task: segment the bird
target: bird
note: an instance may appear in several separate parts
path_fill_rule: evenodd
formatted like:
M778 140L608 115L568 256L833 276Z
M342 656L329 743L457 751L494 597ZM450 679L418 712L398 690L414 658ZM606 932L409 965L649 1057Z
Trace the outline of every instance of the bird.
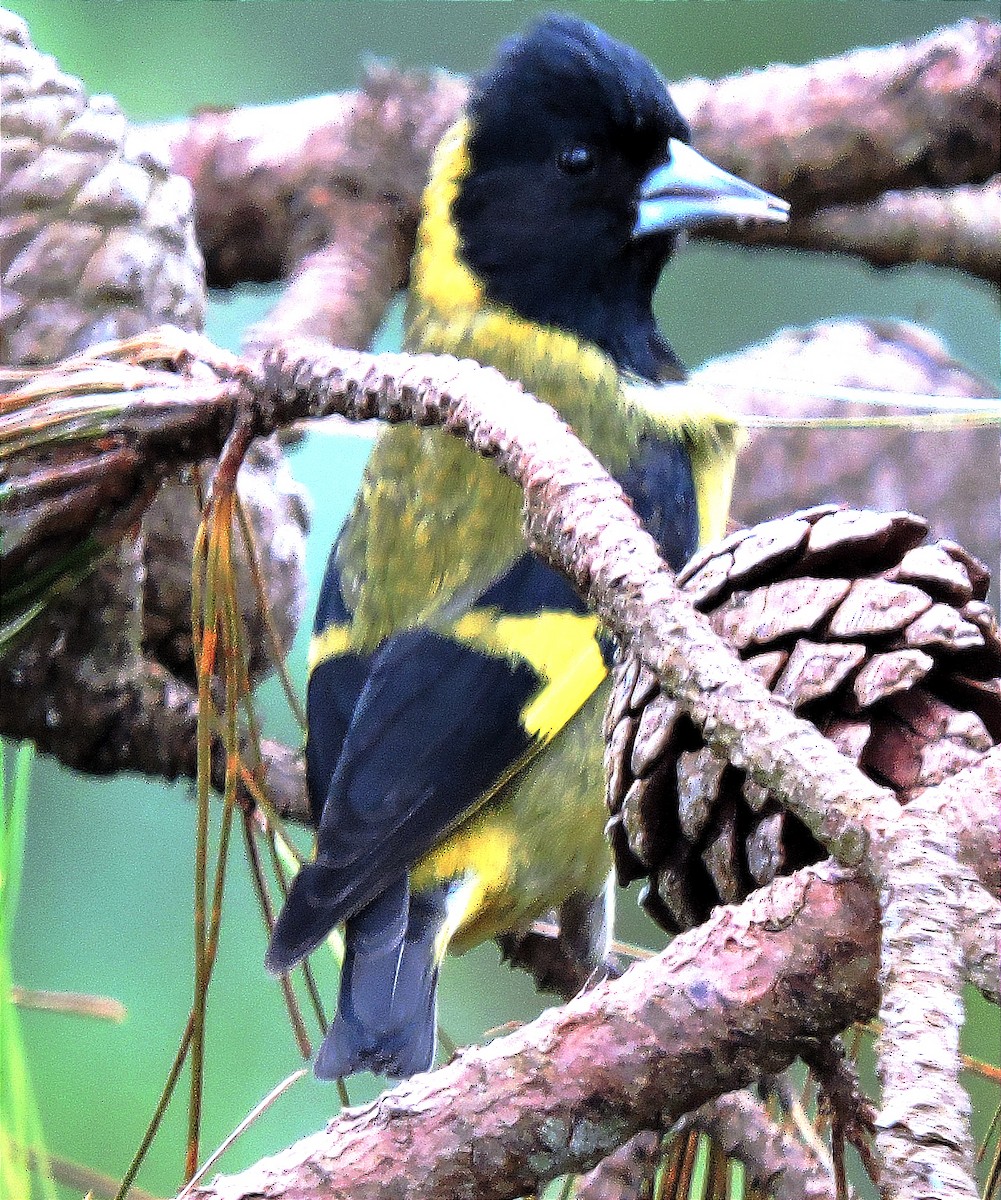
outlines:
M566 579L529 552L521 525L521 491L490 464L441 430L396 426L377 439L352 509L330 553L315 618L308 675L307 788L316 831L315 853L295 877L272 933L265 965L285 974L343 924L344 944L337 1010L313 1065L316 1076L330 1080L364 1070L400 1079L430 1068L435 1060L437 975L446 950L459 953L492 936L526 929L545 912L573 909L578 918L568 936L582 961L601 966L609 950L612 864L604 833L601 719L608 693L609 645L597 619ZM669 385L685 372L652 313L653 290L684 229L722 219L786 220L786 203L711 163L691 147L690 131L655 67L640 53L577 16L552 12L502 44L490 66L474 82L463 113L436 148L422 203L405 317L405 349L470 358L494 367L555 408L623 488L674 569L725 526L740 431L726 412L676 400Z

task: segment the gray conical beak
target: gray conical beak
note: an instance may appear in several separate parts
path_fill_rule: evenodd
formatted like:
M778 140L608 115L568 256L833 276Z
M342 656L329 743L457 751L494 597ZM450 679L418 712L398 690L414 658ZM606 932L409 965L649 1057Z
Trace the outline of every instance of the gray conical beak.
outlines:
M640 237L654 233L674 231L716 221L751 219L778 222L788 221L789 204L746 181L723 170L682 142L672 138L668 144L671 158L651 171L642 183L633 236Z

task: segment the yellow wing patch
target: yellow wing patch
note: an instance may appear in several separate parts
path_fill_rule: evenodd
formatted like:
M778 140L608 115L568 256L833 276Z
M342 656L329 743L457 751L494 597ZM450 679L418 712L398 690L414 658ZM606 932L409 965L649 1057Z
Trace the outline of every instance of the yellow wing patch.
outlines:
M348 624L330 624L311 637L308 654L308 673L311 674L321 663L344 654L352 648L352 627Z
M496 608L473 610L456 622L448 631L456 640L494 654L501 654L527 662L546 682L523 711L521 719L527 734L548 742L580 708L608 673L597 642L599 620L595 615L553 611L522 615L504 615Z

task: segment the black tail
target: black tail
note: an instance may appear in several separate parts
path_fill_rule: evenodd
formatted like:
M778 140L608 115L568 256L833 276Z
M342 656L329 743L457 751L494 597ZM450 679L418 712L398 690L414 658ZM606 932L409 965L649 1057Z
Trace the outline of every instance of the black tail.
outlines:
M338 1011L322 1045L314 1069L318 1078L331 1079L366 1070L401 1079L431 1068L435 1053L437 962L435 942L445 916L446 887L412 896L405 876L346 922L346 948L341 977Z

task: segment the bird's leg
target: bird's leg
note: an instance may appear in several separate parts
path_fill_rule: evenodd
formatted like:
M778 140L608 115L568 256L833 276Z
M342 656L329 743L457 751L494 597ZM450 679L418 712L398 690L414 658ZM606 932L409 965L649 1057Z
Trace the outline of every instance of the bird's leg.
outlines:
M621 972L621 966L611 952L611 943L615 906L614 883L610 877L601 892L595 895L583 892L572 893L560 907L558 914L559 932L558 938L569 958L579 964L584 988L590 987L604 979L617 977Z

